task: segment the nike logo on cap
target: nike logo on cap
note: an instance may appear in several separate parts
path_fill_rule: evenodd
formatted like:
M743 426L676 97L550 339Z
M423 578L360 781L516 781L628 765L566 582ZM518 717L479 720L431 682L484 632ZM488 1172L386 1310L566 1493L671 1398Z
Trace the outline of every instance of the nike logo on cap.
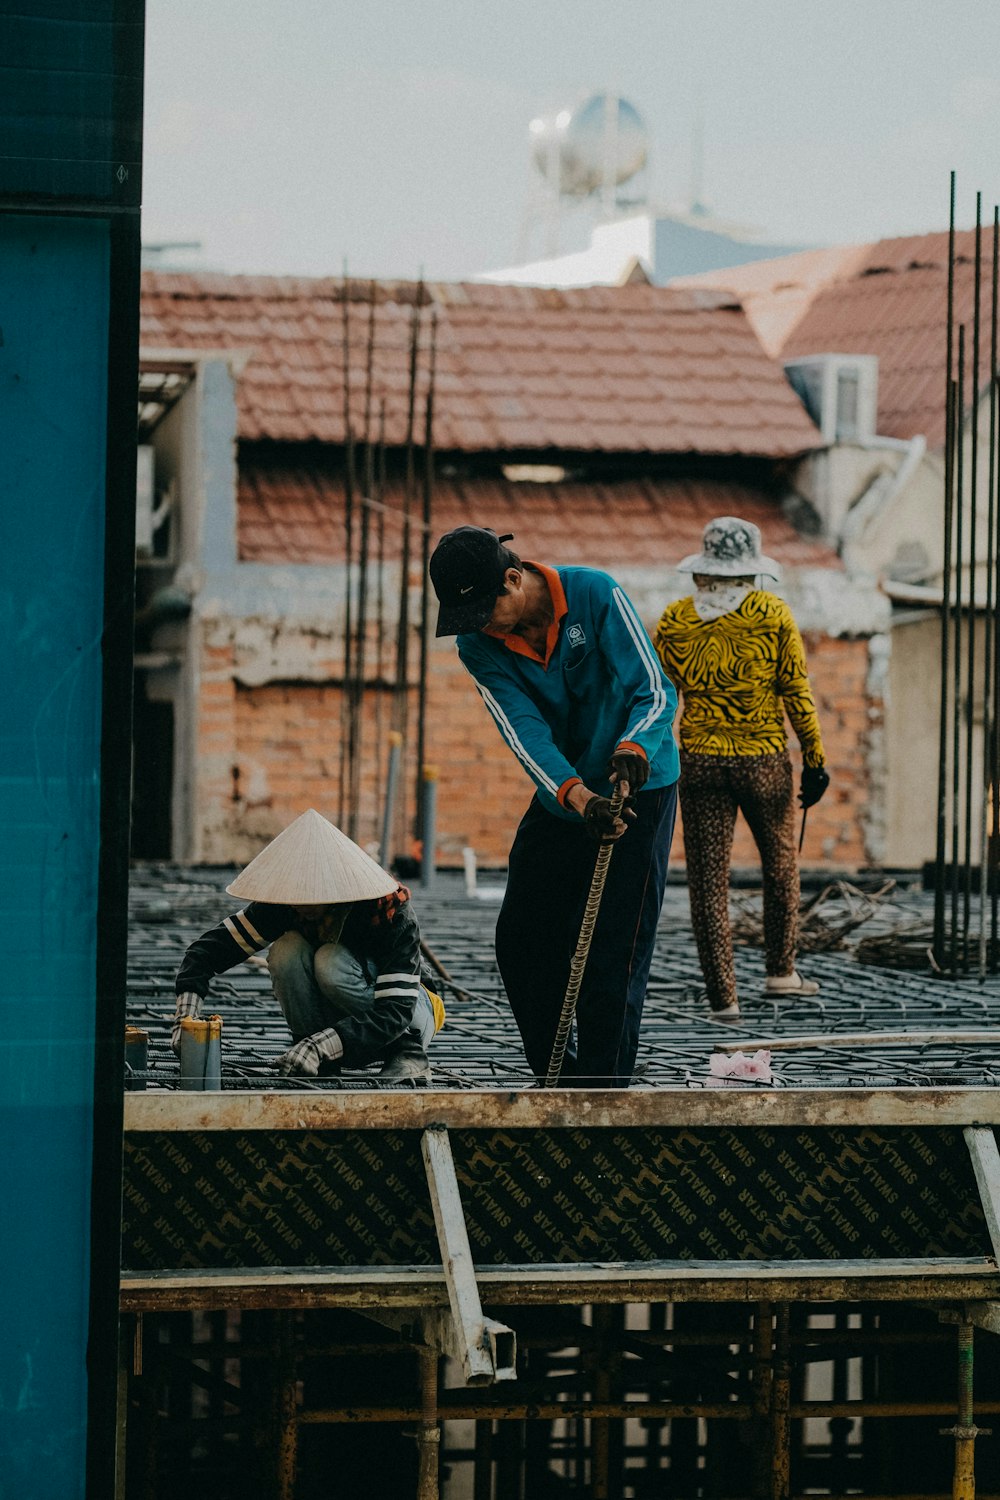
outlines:
M475 586L471 585L464 588L460 589L460 594L464 595L472 591Z

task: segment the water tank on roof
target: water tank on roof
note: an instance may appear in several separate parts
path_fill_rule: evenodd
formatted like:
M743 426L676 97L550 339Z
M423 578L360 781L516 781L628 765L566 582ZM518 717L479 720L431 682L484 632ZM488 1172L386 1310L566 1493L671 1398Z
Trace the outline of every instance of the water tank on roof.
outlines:
M562 196L584 198L598 192L608 193L627 182L643 169L648 159L648 133L640 114L628 101L613 94L599 93L590 96L574 108L561 110L554 117L534 119L529 127L535 142L533 156L536 165L551 187Z

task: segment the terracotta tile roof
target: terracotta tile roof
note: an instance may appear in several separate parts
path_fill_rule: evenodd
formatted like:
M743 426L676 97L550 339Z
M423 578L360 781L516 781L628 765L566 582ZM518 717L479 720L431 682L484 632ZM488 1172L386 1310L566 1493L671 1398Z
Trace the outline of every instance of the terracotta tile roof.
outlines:
M545 451L734 454L781 459L819 446L818 433L733 299L716 293L638 286L567 290L514 286L438 283L425 290L437 324L438 368L434 439L439 451L541 452ZM335 280L148 273L143 278L142 341L145 348L238 349L249 355L239 379L239 434L247 440L343 442L343 287ZM405 441L409 326L417 289L413 283L381 283L376 288L374 414L385 400L387 438L391 446ZM369 283L353 282L349 286L351 413L356 433L364 423ZM423 315L423 363L431 318Z
M902 439L922 433L933 448L944 442L947 268L948 236L946 232L872 244L849 278L829 285L816 298L785 340L784 358L827 352L874 354L879 358L878 432ZM956 236L955 320L971 322L974 308L974 231L965 231ZM988 369L988 304L992 251L992 232L983 238L981 316L984 320L981 385Z
M878 431L887 436L907 438L923 433L933 448L944 440L945 342L948 233L937 232L796 255L694 277L674 284L706 289L710 284L740 297L763 345L773 354L788 358L832 352L876 355L879 360ZM971 322L974 300L974 230L956 234L955 320ZM992 253L992 230L984 230L981 315L987 323ZM984 329L984 349L988 346L988 328ZM971 389L971 368L966 375Z
M669 285L679 287L725 290L740 300L765 350L775 358L780 356L786 339L818 294L833 281L846 278L871 248L865 245L846 245L796 253L773 259L672 279Z
M477 524L515 533L515 546L523 555L543 560L614 567L662 565L666 569L700 547L704 525L718 514L738 514L757 523L764 534L767 552L789 567L842 567L839 558L824 542L799 535L783 514L778 499L757 488L710 479L638 478L601 482L525 483L494 477L462 478L443 476L435 481L432 538L460 524ZM285 457L242 452L238 500L238 549L242 561L276 564L342 562L345 553L343 476L333 467L288 463ZM400 478L391 478L385 499L384 558L399 558L404 487ZM414 529L413 548L419 553L420 532ZM376 558L374 527L370 558Z

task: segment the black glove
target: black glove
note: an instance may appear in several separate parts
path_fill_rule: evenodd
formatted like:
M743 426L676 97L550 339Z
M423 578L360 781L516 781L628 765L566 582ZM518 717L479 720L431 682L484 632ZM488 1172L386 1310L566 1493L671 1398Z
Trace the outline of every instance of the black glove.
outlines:
M803 809L809 808L820 800L830 784L830 776L824 767L814 767L804 766L802 770L798 798Z
M594 795L586 804L583 814L584 823L588 833L599 842L613 842L621 835L616 826L619 819L627 823L635 821L636 814L625 804L617 815L613 813L610 799Z
M617 783L628 781L630 798L640 791L648 779L650 772L649 761L637 751L618 750L611 758L610 771Z

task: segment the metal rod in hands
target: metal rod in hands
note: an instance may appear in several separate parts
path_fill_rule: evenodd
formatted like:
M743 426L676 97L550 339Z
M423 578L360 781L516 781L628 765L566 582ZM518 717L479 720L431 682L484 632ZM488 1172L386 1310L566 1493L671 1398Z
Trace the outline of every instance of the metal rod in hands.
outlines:
M552 1088L558 1083L573 1022L582 982L607 877L608 868L616 840L608 840L600 844L575 952L571 961L569 978L544 1085ZM611 811L614 816L620 815L624 799L620 786L616 784L611 800Z

